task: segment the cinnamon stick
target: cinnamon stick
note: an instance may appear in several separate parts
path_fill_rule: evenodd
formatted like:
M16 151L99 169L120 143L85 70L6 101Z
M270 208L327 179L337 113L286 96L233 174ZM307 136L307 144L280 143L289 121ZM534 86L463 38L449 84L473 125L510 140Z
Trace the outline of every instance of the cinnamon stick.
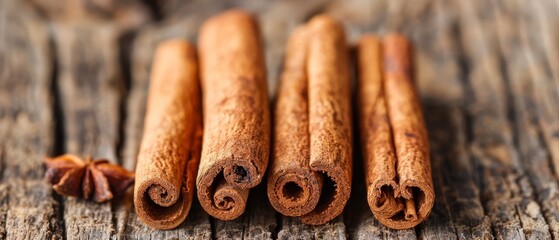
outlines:
M199 173L197 179L198 197L203 208L212 216L224 220L232 220L244 213L249 189L260 183L265 172L268 162L270 135L270 122L266 78L259 29L255 19L248 13L238 10L231 10L213 17L203 24L199 38L199 50L201 62L201 75L203 92L204 122L206 130L204 134L203 149Z
M152 69L143 137L139 152L136 170L136 183L134 193L134 201L137 215L145 224L158 229L172 229L184 221L191 206L194 190L194 180L198 169L201 147L202 126L200 86L198 78L196 54L194 47L184 40L169 40L160 44L155 52Z
M358 54L359 78L358 85L359 121L367 187L367 196L369 205L376 218L383 224L391 228L398 229L412 228L426 219L432 208L434 201L434 196L430 165L428 137L419 100L412 77L411 52L411 45L405 37L394 34L385 37L383 41L372 35L362 37L358 45Z
M273 158L268 183L268 196L274 208L285 215L300 217L303 223L317 225L330 221L342 212L350 194L352 169L351 140L351 125L349 97L350 93L350 83L348 65L348 54L342 25L328 16L322 15L313 18L306 26L299 27L292 35L289 41L285 62L285 68L281 78L275 111Z

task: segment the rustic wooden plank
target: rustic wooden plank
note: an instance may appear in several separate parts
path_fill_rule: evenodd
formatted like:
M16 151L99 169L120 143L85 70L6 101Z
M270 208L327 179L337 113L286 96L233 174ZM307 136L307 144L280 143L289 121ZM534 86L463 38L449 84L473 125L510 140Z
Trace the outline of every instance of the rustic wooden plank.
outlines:
M480 198L479 188L474 182L472 171L475 171L470 161L470 154L465 150L466 142L465 135L467 130L464 121L463 110L465 99L464 87L461 79L464 73L460 65L459 59L461 52L456 40L457 16L458 9L444 1L435 1L433 9L434 18L430 18L431 22L425 20L421 21L426 27L410 27L410 34L416 42L416 67L418 83L423 102L426 120L428 125L430 138L432 167L436 196L436 202L430 217L418 229L419 235L426 239L446 239L450 238L471 239L487 239L492 237L489 218L485 215Z
M551 171L549 166L557 166L556 141L558 116L553 105L558 102L556 64L556 35L553 7L539 2L530 2L520 6L510 2L498 2L499 9L490 3L458 4L459 10L454 3L435 4L435 17L424 17L431 7L422 3L404 4L400 1L376 1L343 3L338 1L328 7L327 11L346 18L350 39L355 39L361 32L374 30L380 33L398 29L410 35L418 47L418 83L423 98L433 146L433 168L437 198L432 217L414 230L395 231L384 228L372 216L363 197L354 194L343 217L324 227L308 227L290 218L279 217L259 204L265 197L264 191L253 190L246 216L235 222L213 221L216 236L299 238L345 238L346 231L352 238L428 238L433 237L490 238L493 232L497 238L558 238L557 172ZM50 94L50 69L26 70L22 63L49 66L47 33L35 22L17 10L8 15L5 6L11 1L1 1L0 6L0 68L11 70L0 74L0 152L3 180L0 184L0 237L19 238L63 234L63 227L56 220L59 207L48 186L41 180L42 172L40 158L45 154L51 154L54 143L52 117L33 115L42 108L52 113ZM118 156L121 93L109 92L109 99L102 99L106 92L102 90L117 65L94 64L105 60L106 51L86 52L95 58L81 59L75 46L86 46L92 49L118 49L90 32L97 32L98 23L83 23L59 26L57 22L54 27L57 40L60 74L58 85L64 112L65 130L67 150L74 149L79 153ZM147 80L153 47L157 41L174 36L195 39L195 34L178 33L204 20L204 13L185 17L178 13L142 34L159 36L136 42L130 95L127 102L125 139L122 164L133 170L142 128ZM143 226L136 218L130 200L120 199L113 203L115 207L95 205L87 210L86 217L102 221L97 227L103 235L89 235L95 237L138 238L210 238L210 218L195 204L186 223L174 231L155 231ZM287 32L299 21L283 21L290 7L273 14L265 11L261 14L263 33L266 42L270 90L274 92ZM62 74L68 74L79 86L63 87ZM13 25L26 30L3 35ZM247 8L267 9L266 4L258 3L256 7L249 2ZM67 209L77 205L68 199L64 213L69 217ZM460 19L453 20L451 15L458 9L461 13ZM21 89L23 98L12 95L13 89ZM111 112L117 118L103 119L104 112ZM209 8L200 5L190 11L205 11ZM42 148L29 150L29 143L39 144ZM67 218L66 227L75 232L78 226L69 224ZM24 225L30 230L19 232L12 230ZM22 201L34 197L48 199L44 201ZM319 12L322 5L318 4L308 13ZM514 32L518 24L523 31L521 37ZM462 107L465 98L470 101L465 113ZM365 189L354 183L354 193ZM30 41L43 41L43 44L30 46ZM45 228L50 235L36 235ZM89 36L70 36L75 31ZM461 84L462 78L467 78L466 89ZM22 180L22 174L29 176L33 180ZM19 82L4 80L16 76ZM101 207L101 214L89 212ZM405 19L418 19L415 25ZM5 100L18 99L3 106ZM26 98L31 95L44 96L37 98ZM78 67L87 71L73 72ZM103 132L106 127L115 131ZM356 182L363 177L356 174ZM74 129L100 129L80 131ZM33 135L38 130L42 136Z
M433 153L433 172L439 174L434 179L440 178L442 187L441 192L437 197L443 199L447 207L446 211L450 211L450 219L441 221L436 217L439 213L433 212L433 219L429 219L421 226L420 233L422 237L429 238L448 239L442 236L449 235L448 230L441 232L438 228L448 228L451 224L456 232L456 237L460 239L493 239L489 216L485 215L480 196L480 190L474 181L474 174L476 170L472 163L470 154L467 150L466 127L466 121L464 112L461 106L449 106L427 103L425 107L425 113L430 116L427 120L430 132Z
M277 225L276 214L271 205L267 199L266 187L265 182L251 191L252 197L248 201L248 211L246 214L249 218L246 226L244 226L244 231L242 237L244 239L271 239L275 238L275 233Z
M538 105L541 92L537 90L537 85L541 82L549 81L550 75L543 72L545 61L550 59L541 51L533 50L534 47L545 47L540 38L530 37L538 31L538 15L531 6L531 3L516 1L514 2L501 2L499 12L499 33L503 58L508 59L506 69L508 73L512 96L514 124L516 136L516 146L520 153L521 160L526 170L526 175L534 189L534 194L545 219L547 225L539 227L544 230L549 228L552 238L559 238L559 195L557 179L552 168L553 164L551 154L546 148L545 143L544 130L538 123L539 112L543 107L533 107ZM530 208L537 208L534 204ZM532 210L526 207L526 211Z
M464 74L459 62L461 53L456 34L457 22L456 16L458 9L444 1L436 1L434 7L435 11L433 21L424 24L433 28L410 27L411 34L416 42L416 67L419 87L423 102L426 120L429 130L432 158L433 175L436 191L436 202L431 216L426 222L419 226L418 232L421 237L427 239L446 239L450 238L471 239L492 239L489 217L484 214L484 210L480 198L480 188L474 183L473 168L469 153L466 149L466 128L463 108L465 100L465 91L461 79Z
M467 63L469 68L468 77L470 90L474 95L468 114L472 121L470 126L471 142L470 146L477 169L475 175L481 188L484 207L491 219L492 228L496 237L502 239L520 239L525 238L520 220L516 210L516 204L512 189L516 183L509 177L513 174L510 166L512 157L511 142L511 135L506 116L505 88L499 70L498 59L495 52L487 52L492 50L485 35L490 28L485 25L492 24L489 20L476 16L472 6L462 6L465 12L461 32L463 38L462 43L468 51ZM481 13L486 15L491 9ZM476 10L481 9L478 2Z
M468 143L466 137L467 132L463 108L466 96L462 80L464 73L459 61L462 54L457 37L457 12L460 10L444 1L436 1L435 6L435 17L433 23L425 23L429 26L435 26L432 32L425 30L415 30L420 33L410 34L418 38L416 61L420 92L423 100L425 114L431 140L433 176L435 183L437 198L431 217L419 227L419 235L426 239L436 238L441 239L455 238L464 239L493 239L489 218L484 212L480 196L480 187L476 185L473 172L476 171L471 161L471 155L466 149ZM450 231L454 227L455 237ZM451 219L447 218L449 211ZM443 214L437 213L442 210Z
M282 217L282 221L280 226L280 230L277 235L277 239L346 239L347 237L346 230L347 232L346 226L343 221L343 216L339 216L330 222L326 224L317 226L307 225L303 224L298 218L288 217Z
M190 212L184 223L180 225L175 229L171 230L158 230L147 227L141 222L134 212L134 208L130 205L129 209L130 214L124 223L124 228L122 231L118 231L116 235L118 239L201 239L211 239L211 228L208 216L203 210L195 198L195 202L192 206Z
M350 236L351 239L384 239L388 240L397 239L407 239L405 240L418 239L414 229L400 230L393 230L383 225L375 218L370 210L366 200L362 200L361 203L353 202L354 205L349 208L347 212L351 211L355 213L355 211L362 211L358 213L362 216L353 217L353 221L348 224ZM366 199L366 194L354 194L355 198ZM360 192L366 192L365 186L362 187ZM361 210L350 210L356 208ZM358 191L360 190L356 189L354 190ZM347 217L350 214L346 214Z
M484 207L491 219L492 228L496 237L502 239L520 239L525 237L513 201L512 191L508 177L511 173L510 165L511 155L511 136L506 117L505 87L499 71L497 55L489 45L492 39L484 35L490 28L486 25L493 24L486 17L493 9L486 10L477 15L475 11L481 9L480 3L476 1L476 6L462 4L461 42L465 47L467 55L465 61L468 65L468 85L471 94L473 94L468 115L471 119L470 134L471 141L470 146L477 169L475 175L481 188Z
M59 204L54 198L50 185L43 180L44 170L42 160L44 156L52 154L55 143L52 99L50 92L52 81L52 70L51 52L49 44L49 34L47 28L33 12L16 1L0 1L0 137L0 157L2 161L2 182L0 186L0 212L1 224L0 237L12 239L37 238L60 238L63 230L60 225Z
M450 209L450 204L453 199L447 199L445 188L451 188L455 186L448 186L449 182L443 181L442 169L444 169L449 161L454 161L452 154L444 153L454 146L448 137L448 133L460 131L463 129L448 128L444 128L445 119L448 122L448 116L449 106L446 106L444 102L427 102L423 101L423 108L426 118L426 123L428 127L431 150L431 161L432 167L434 188L436 197L434 205L428 218L416 228L418 236L423 239L453 239L457 238L457 230L452 219ZM421 94L429 94L424 92Z
M448 106L464 104L465 99L465 92L462 80L463 74L459 59L461 53L460 48L457 44L457 37L456 33L458 21L457 15L459 10L445 1L439 0L435 0L426 15L432 17L425 19L420 19L420 26L410 25L406 31L414 40L416 53L415 57L416 71L418 88L423 100L437 102Z
M538 70L534 68L534 85L539 94L535 100L538 108L538 120L539 124L542 129L542 135L551 157L551 165L554 169L555 176L559 176L559 113L556 109L556 104L559 100L559 53L555 52L558 46L559 32L556 27L559 22L557 15L559 8L559 4L553 1L543 1L539 2L531 2L525 5L525 9L530 12L527 14L534 19L535 24L530 25L531 29L525 32L527 38L530 42L530 51L536 58Z
M550 238L548 230L540 227L546 225L538 203L534 200L533 189L523 174L524 170L520 161L518 153L514 147L513 134L508 117L509 111L509 100L510 94L506 80L506 72L502 71L502 64L498 47L496 34L498 28L495 18L496 5L491 2L476 1L471 4L461 4L463 16L461 29L462 41L467 53L467 63L469 67L468 85L474 95L468 110L472 121L470 130L472 141L470 147L477 165L484 206L490 216L494 234L497 238L506 239L545 239Z
M529 11L529 15L534 19L536 24L532 25L534 27L531 31L539 33L538 41L541 47L545 50L544 55L548 63L547 68L555 80L555 84L556 88L559 88L559 70L559 52L555 51L557 44L559 41L559 31L556 26L559 24L559 16L556 11L559 11L559 2L555 1L542 1L534 2L530 1L525 4L525 10ZM557 155L554 156L554 162L557 163Z
M42 167L42 157L51 151L54 145L53 129L54 125L52 107L52 98L50 93L52 70L51 53L49 43L49 34L47 28L31 11L15 1L10 0L1 2L0 21L0 65L1 69L0 94L0 115L2 123L0 129L2 138L0 142L3 146L2 155L7 162L2 163L3 178L21 178L26 177L34 179L39 179L43 177L43 171L38 169ZM20 152L30 148L37 148L27 158ZM10 157L18 158L18 161L11 161ZM21 10L21 14L15 12ZM12 150L10 147L18 148ZM15 127L20 127L15 131Z
M70 23L59 23L54 26L55 43L57 47L57 57L59 69L57 83L63 118L64 141L65 151L71 153L85 156L90 155L96 158L105 158L114 163L118 163L116 153L119 137L120 106L122 99L123 82L120 73L117 44L118 32L113 26L88 22L74 22ZM100 204L74 198L66 198L64 204L64 215L66 234L66 238L108 239L114 230L113 217L110 203Z
M7 230L6 217L9 207L8 208L9 200L9 189L5 183L1 183L3 184L0 184L0 237L1 239L5 239L7 234ZM57 234L58 237L61 234Z
M82 154L87 154L117 162L116 154L119 143L121 118L120 114L123 80L121 76L120 54L128 50L125 44L127 35L150 18L146 8L139 1L117 1L111 2L89 1L74 1L64 4L38 0L28 1L49 20L55 22L54 28L58 47L58 56L60 71L59 90L62 96L64 117L63 122L68 122L65 127L67 151ZM125 213L122 201L116 201L112 213L110 204L101 205L72 200L67 201L64 211L68 236L80 238L97 237L107 237L114 233L113 220ZM64 105L64 101L73 101L83 97L80 102ZM85 214L85 218L80 217Z
M0 15L0 55L1 78L0 97L0 115L2 123L1 132L2 155L7 162L3 162L3 177L8 178L27 177L35 179L42 178L43 171L36 169L42 167L42 157L53 149L54 141L52 127L54 127L52 108L52 99L50 93L52 67L48 30L32 12L15 1L2 1ZM36 148L24 162L22 159L24 153L18 153L28 148ZM17 157L18 161L12 161L8 157ZM26 125L35 129L25 129ZM14 127L22 127L16 132ZM26 145L26 141L33 144L34 145ZM15 11L21 11L21 14L16 14ZM10 149L10 147L17 147L17 149ZM26 160L34 157L38 159Z
M538 1L525 3L525 9L529 11L531 17L536 23L530 26L534 29L526 33L532 42L530 51L533 51L540 61L544 58L548 61L541 61L537 71L542 71L538 77L543 79L534 83L536 90L539 94L535 98L537 105L539 105L538 116L538 122L542 131L543 138L551 157L551 165L554 170L555 176L559 176L559 113L556 109L556 104L559 100L559 54L556 50L559 39L559 31L558 33L559 19L557 12L559 9L559 4L555 1Z

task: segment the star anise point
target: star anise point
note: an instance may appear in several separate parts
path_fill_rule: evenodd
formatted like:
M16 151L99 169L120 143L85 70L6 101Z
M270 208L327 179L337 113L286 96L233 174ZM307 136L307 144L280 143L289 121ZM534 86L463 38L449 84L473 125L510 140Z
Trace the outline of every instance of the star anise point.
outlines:
M125 191L133 182L134 178L134 174L119 166L111 163L105 159L94 160L90 155L85 160L73 155L67 154L54 158L45 157L45 164L47 168L45 175L48 180L53 184L53 189L61 195L79 197L87 199L91 199L97 202L104 202Z

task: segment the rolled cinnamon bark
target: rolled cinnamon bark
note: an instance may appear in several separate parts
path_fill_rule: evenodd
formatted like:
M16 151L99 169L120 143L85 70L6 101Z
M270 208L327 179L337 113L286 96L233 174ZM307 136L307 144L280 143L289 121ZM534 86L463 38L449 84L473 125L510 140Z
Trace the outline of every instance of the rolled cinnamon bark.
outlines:
M273 158L268 181L268 196L275 210L289 216L299 216L304 223L316 225L330 221L342 212L350 194L352 168L350 102L349 104L350 86L348 63L348 54L342 25L328 16L321 15L313 18L306 26L300 27L293 33L289 41L285 62L285 68L281 78L275 112Z
M275 123L273 129L274 133L273 154L268 183L268 195L272 205L276 210L287 216L301 216L310 212L317 206L323 182L322 175L310 170L310 145L308 125L309 118L308 109L308 96L306 65L307 44L306 27L302 26L294 31L288 43L284 65L284 69L281 77L274 114Z
M358 93L359 105L358 109L362 148L364 157L369 206L377 219L386 226L396 229L404 229L413 227L422 222L430 214L434 201L434 196L430 165L428 137L419 100L412 77L411 54L410 44L405 37L398 35L389 35L381 42L377 37L369 35L361 38L358 47L358 62L359 70Z
M134 191L134 201L137 215L145 224L158 229L172 229L184 221L191 206L194 190L195 177L198 169L201 147L202 125L200 88L197 68L196 51L188 42L181 40L169 40L159 45L154 55L142 143L140 147L136 169L136 183Z
M270 138L270 123L267 87L262 49L258 25L251 15L239 10L231 10L213 17L205 22L201 29L199 39L199 49L201 64L205 132L203 140L203 149L199 173L197 179L198 197L203 208L212 216L224 220L232 220L244 213L249 190L261 182L268 163Z

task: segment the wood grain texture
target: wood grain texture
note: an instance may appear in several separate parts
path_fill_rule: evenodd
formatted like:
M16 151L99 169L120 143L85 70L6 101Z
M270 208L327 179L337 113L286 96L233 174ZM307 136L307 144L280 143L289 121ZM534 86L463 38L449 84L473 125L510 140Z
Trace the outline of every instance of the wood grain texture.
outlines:
M548 159L553 163L552 153L548 152L544 147L546 141L543 135L545 130L536 120L541 106L535 108L531 107L538 104L538 98L543 91L538 91L534 79L546 79L545 75L541 71L543 57L537 57L537 53L543 53L533 48L538 46L528 34L529 29L537 28L537 19L531 14L534 9L527 3L517 2L509 4L500 1L496 13L499 30L498 35L503 59L509 59L505 68L510 88L510 94L517 97L511 97L510 108L514 120L511 126L516 136L515 145L519 152L519 157L527 179L533 187L533 191L527 194L536 201L528 201L523 203L524 209L529 215L536 213L539 207L547 225L534 226L538 229L544 229L549 228L552 238L557 238L559 234L559 222L557 205L559 200L556 177ZM520 21L514 16L522 16L525 21Z
M463 22L462 42L467 54L467 60L469 67L468 86L475 95L471 96L471 102L468 107L468 113L472 118L471 133L472 141L470 146L474 159L479 167L478 174L482 188L482 200L490 218L494 233L497 238L514 239L523 237L540 239L549 237L549 229L543 229L538 226L546 225L539 206L532 196L533 190L526 178L520 175L523 171L518 152L514 147L513 136L510 122L507 118L510 104L508 96L509 86L506 81L506 77L501 70L500 54L497 43L497 25L495 12L496 8L495 4L481 1L462 8L464 18ZM484 18L475 17L483 14Z
M555 2L530 3L522 1L518 3L525 10L524 15L527 20L523 22L529 26L524 26L523 38L525 38L529 45L529 52L532 56L530 62L535 65L532 69L533 82L535 90L539 93L534 99L538 109L537 114L538 124L541 129L542 137L551 158L551 166L553 167L555 176L559 176L559 113L554 110L554 103L559 102L559 56L553 49L557 49L557 42L559 35L555 26L556 26L559 20L554 13L559 7ZM540 37L536 36L535 32L540 32Z
M105 158L114 163L118 163L116 148L119 140L120 105L122 100L123 86L118 60L117 36L119 32L113 27L109 25L81 22L58 24L54 29L54 37L57 48L58 71L57 86L60 96L61 107L63 114L64 147L67 152L79 155L90 155L96 158ZM114 231L113 216L110 203L98 204L74 198L66 198L64 202L64 216L66 233L68 238L109 238Z
M435 1L433 8L434 17L428 19L428 23L437 26L433 31L419 31L410 26L410 35L415 36L415 42L423 47L416 49L416 65L419 89L423 99L425 115L430 138L432 158L433 174L436 198L435 205L430 217L422 226L421 237L457 237L461 239L487 239L492 237L489 217L485 214L480 197L480 190L475 178L475 166L472 162L470 153L467 149L468 139L468 131L467 120L463 111L466 94L461 78L465 70L460 66L463 54L459 45L460 40L455 32L459 9L449 7L447 1Z
M514 239L537 238L557 238L557 127L559 123L554 105L559 97L559 54L555 51L559 42L557 10L559 6L555 1L471 1L466 3L436 0L403 1L399 0L269 1L248 0L236 1L112 1L82 0L93 3L85 8L87 13L73 16L84 25L113 24L121 31L141 26L133 20L141 10L133 6L118 13L119 6L143 5L154 16L149 25L126 37L134 42L133 55L122 55L120 61L106 65L125 70L124 75L131 77L122 94L117 102L126 101L116 127L108 124L98 131L90 131L86 137L91 143L104 128L116 128L117 144L111 143L115 156L123 155L120 163L133 170L141 136L151 60L156 43L171 37L195 40L200 23L224 8L241 7L254 12L260 20L265 49L269 96L275 92L287 38L295 26L317 14L325 12L343 20L350 44L367 31L379 34L398 31L411 38L416 48L417 83L422 100L430 138L434 187L437 198L429 219L412 230L398 231L383 227L372 215L365 200L362 169L355 170L353 191L343 216L324 226L310 227L296 219L278 216L267 203L261 205L264 191L257 187L248 199L247 215L233 221L211 220L198 204L194 204L185 223L170 231L156 231L140 223L133 209L131 192L94 214L88 205L79 206L88 226L93 215L104 228L110 226L109 234L103 230L102 235L119 239L174 238L205 239L223 236L278 238L392 239L441 238L479 239L502 238ZM72 64L63 70L60 51L72 52L72 60L85 54L73 49L60 49L57 38L60 22L66 21L63 13L56 17L57 10L67 5L39 0L28 0L38 11L22 7L14 1L0 1L0 104L0 166L2 174L0 185L0 239L33 237L44 238L69 236L67 225L76 234L73 218L63 216L75 206L53 194L41 178L42 171L38 157L47 154L60 154L71 145L68 128L76 129L73 125L93 126L90 115L82 113L68 124L58 121L57 114L63 122L76 108L60 107L57 100L63 96L59 75L76 71L71 81L87 85L79 88L88 90L67 97L73 105L82 105L84 100L107 94L98 87L105 72L105 64ZM129 46L118 32L118 45L107 46L97 30L85 31L71 27L78 34L96 32L80 38L87 39L87 59L98 59L108 48L121 52ZM82 106L92 112L117 108L106 99L98 98L105 103L100 107ZM80 231L76 238L92 237L91 231ZM361 156L355 155L355 165L362 166ZM47 3L56 11L36 5ZM65 127L55 135L57 125ZM43 201L31 202L40 196Z
M1 1L0 6L0 138L0 155L2 170L0 189L0 216L1 222L0 235L2 239L49 238L59 238L64 234L59 212L61 206L49 184L43 180L44 171L41 160L47 155L53 154L55 143L54 131L55 123L51 89L53 68L52 50L49 44L49 34L47 28L36 15L18 1Z

